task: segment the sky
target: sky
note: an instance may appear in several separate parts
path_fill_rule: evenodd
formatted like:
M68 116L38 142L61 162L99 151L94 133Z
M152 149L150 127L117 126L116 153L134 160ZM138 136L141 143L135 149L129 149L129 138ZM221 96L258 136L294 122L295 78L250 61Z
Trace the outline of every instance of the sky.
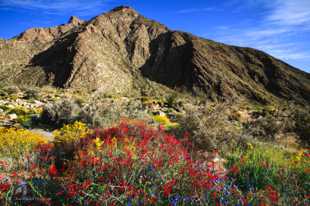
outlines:
M18 35L20 33L29 28L36 27L48 27L66 23L72 15L77 16L82 19L87 20L95 16L108 11L117 6L122 5L130 6L146 17L156 20L166 25L173 30L177 30L186 31L205 38L233 45L256 48L264 51L292 65L305 71L310 72L310 0L158 0L154 1L148 0L0 0L0 38L8 39Z

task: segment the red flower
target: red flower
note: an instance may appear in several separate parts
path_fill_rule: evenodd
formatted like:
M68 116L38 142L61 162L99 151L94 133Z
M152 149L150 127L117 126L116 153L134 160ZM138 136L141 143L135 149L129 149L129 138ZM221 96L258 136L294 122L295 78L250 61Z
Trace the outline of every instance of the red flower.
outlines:
M83 190L87 190L92 184L92 181L90 180L85 180L81 186L82 191Z
M154 159L153 161L153 165L156 169L160 169L163 165L163 160L161 159Z
M171 180L165 183L163 187L164 191L164 196L167 197L171 194L173 187L176 183L176 180L174 179Z
M171 135L167 135L164 137L164 141L168 144L173 145L179 145L180 143L180 141L175 138L175 137Z
M69 184L67 187L67 197L70 198L75 197L79 192L79 186L77 184L71 183L73 184Z
M56 165L55 164L51 164L48 170L48 174L52 177L57 176L58 175L58 171Z
M191 166L189 166L188 169L188 174L192 177L196 177L198 175L198 171L197 171Z
M0 184L0 192L6 192L10 189L11 185L8 183L2 183L4 184Z
M121 130L122 135L127 135L129 130L128 125L126 123L122 122L119 127L120 127L120 132Z
M230 172L234 175L237 175L238 174L240 170L238 166L235 165L230 168Z
M268 193L268 197L270 201L274 204L276 204L278 202L279 196L277 191L270 185L269 184L266 188L266 189Z
M62 191L57 192L56 195L57 196L62 196L64 193L63 189Z
M13 178L18 176L17 172L15 171L11 173L10 176L10 177L14 177Z
M91 160L91 164L94 165L98 165L101 161L99 157L92 157Z
M217 192L215 191L214 190L211 194L212 198L215 200L217 197Z

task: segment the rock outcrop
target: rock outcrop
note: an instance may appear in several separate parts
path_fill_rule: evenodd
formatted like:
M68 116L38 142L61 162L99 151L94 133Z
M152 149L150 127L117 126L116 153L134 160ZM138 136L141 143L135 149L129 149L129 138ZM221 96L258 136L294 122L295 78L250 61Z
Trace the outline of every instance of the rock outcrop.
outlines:
M68 23L60 26L49 28L37 28L28 30L17 37L7 41L0 41L0 82L10 82L31 85L53 85L58 87L84 89L91 91L100 91L106 93L113 93L128 94L142 90L145 85L150 85L155 88L159 85L172 89L176 89L204 96L213 99L220 99L244 97L254 101L267 102L273 99L283 99L306 103L310 103L310 74L297 69L263 52L258 50L227 45L204 39L185 32L173 31L160 23L147 19L131 8L123 6L84 22L76 17L71 17Z

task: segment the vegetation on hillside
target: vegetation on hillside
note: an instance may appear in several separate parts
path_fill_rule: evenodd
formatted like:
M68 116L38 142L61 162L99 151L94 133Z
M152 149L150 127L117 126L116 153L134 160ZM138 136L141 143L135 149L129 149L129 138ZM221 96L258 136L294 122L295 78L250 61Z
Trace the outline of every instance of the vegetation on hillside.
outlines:
M119 97L121 96L87 95L82 92L70 91L64 92L58 89L46 88L38 90L34 88L7 88L2 90L2 96L0 100L0 182L0 205L165 205L299 205L309 205L309 150L305 149L309 143L309 115L307 108L292 104L257 105L246 101L232 102L212 102L175 93L167 96Z
M20 142L15 142L19 157L14 153L1 150L0 179L0 195L2 205L145 205L304 205L309 204L309 169L310 165L309 150L301 150L297 152L290 152L268 144L249 144L224 153L216 150L212 152L198 152L191 143L189 132L177 137L165 132L163 126L157 129L145 125L143 121L122 122L116 127L104 129L87 129L83 123L77 122L55 131L57 141L50 143L39 141L30 141L35 149L31 150L27 147L20 149ZM20 131L15 133L16 138L23 138L24 132ZM11 139L6 134L2 139ZM10 162L10 158L15 158L14 162Z

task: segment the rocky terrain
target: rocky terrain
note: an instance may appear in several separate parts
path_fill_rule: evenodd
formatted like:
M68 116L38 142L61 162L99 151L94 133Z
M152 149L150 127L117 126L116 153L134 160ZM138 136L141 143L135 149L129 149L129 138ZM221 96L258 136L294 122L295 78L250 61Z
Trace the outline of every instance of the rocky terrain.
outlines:
M40 86L49 85L62 88L80 89L116 95L151 95L159 91L179 91L214 100L223 100L243 98L262 103L268 103L279 100L291 100L306 105L310 100L310 75L260 51L254 49L231 46L200 38L188 33L171 30L160 23L147 19L129 7L119 7L87 21L83 21L73 16L67 24L49 28L36 28L28 30L13 39L0 41L0 83L5 84L12 83L22 85Z
M71 17L67 24L49 28L32 28L14 38L7 40L0 40L0 82L1 86L0 113L0 125L6 127L25 127L29 129L43 129L47 132L78 120L86 123L91 127L109 127L124 118L133 119L142 119L151 124L164 124L166 128L174 130L180 128L192 131L197 142L204 147L211 147L210 142L225 145L227 141L239 139L243 137L277 141L287 144L288 138L294 146L309 143L309 123L310 75L258 50L227 45L198 37L188 33L172 30L157 22L147 19L131 8L122 6L86 21Z

